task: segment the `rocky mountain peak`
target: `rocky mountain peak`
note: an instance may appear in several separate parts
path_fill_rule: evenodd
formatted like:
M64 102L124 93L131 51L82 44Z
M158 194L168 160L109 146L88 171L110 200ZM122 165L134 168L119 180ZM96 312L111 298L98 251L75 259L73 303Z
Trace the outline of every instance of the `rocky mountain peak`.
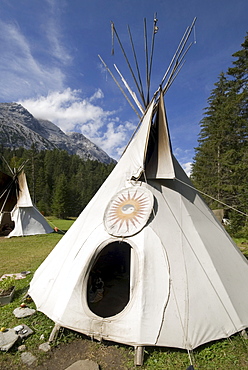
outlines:
M61 149L65 150L70 154L77 154L83 159L97 160L97 161L108 164L115 161L111 158L101 149L80 133L72 133L66 134L57 126L53 123L49 121L35 118L31 113L20 104L16 103L0 103L0 144L4 147L8 147L12 149L22 147L29 150L34 144L38 151L44 150Z

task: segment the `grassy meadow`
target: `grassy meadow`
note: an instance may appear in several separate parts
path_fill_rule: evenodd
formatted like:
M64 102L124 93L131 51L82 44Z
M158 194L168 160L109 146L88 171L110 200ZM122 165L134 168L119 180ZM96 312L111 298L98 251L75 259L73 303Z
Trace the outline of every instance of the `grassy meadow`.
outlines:
M34 272L37 268L50 252L73 223L73 220L63 220L51 218L46 219L50 224L52 228L58 227L59 231L58 233L31 236L25 237L3 238L0 239L0 276L7 273L15 273L23 271L29 271Z
M74 221L72 220L59 220L51 218L47 220L51 223L52 227L57 226L61 231L57 233L35 236L13 238L9 239L5 238L0 238L0 276L6 273L17 273L23 271L30 271L31 273L24 279L16 280L16 292L14 300L9 304L0 308L0 327L12 328L20 323L19 319L15 318L12 311L21 304L28 289L29 282L32 278L34 272L58 242ZM194 350L191 355L195 370L219 370L248 369L248 339L237 334L228 339L218 341L204 345ZM145 353L145 358L144 365L138 368L149 370L186 370L190 363L188 355L186 351L167 348L147 347ZM47 341L53 327L53 322L40 312L37 312L32 316L22 319L22 323L27 325L35 332L24 341L28 351L37 357L40 364L50 355L40 352L37 347L43 342ZM20 359L21 355L17 348L18 345L14 345L8 352L0 352L0 369L24 369ZM126 369L134 369L133 360L133 348L128 346L118 345L114 343L109 345L117 347ZM62 343L66 343L80 338L83 341L91 341L82 335L66 329L60 332L58 337L52 345L55 347ZM235 240L243 253L248 257L248 241L244 239ZM108 352L108 348L104 342L98 345L98 350ZM31 308L35 308L34 302L27 304ZM92 341L92 352L97 351ZM102 370L108 369L105 366L101 366Z

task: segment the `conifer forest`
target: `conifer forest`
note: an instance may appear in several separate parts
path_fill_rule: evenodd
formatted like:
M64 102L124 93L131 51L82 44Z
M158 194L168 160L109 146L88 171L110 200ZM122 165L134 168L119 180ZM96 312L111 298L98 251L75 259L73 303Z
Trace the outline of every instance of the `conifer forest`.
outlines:
M0 153L0 170L6 174L11 175L10 171L6 163L7 162L11 169L17 169L25 162L24 170L26 175L30 193L32 200L39 210L46 216L53 215L60 218L77 217L113 169L114 164L107 165L99 162L89 160L85 161L76 155L71 155L64 151L60 150L44 151L38 152L34 149L28 150L21 148L13 150L1 148Z
M234 59L230 68L225 72L221 72L208 100L208 106L205 110L204 117L200 123L201 128L198 141L199 145L196 149L192 173L191 177L196 188L209 196L203 195L211 209L223 208L225 216L229 221L229 232L237 236L247 236L248 232L248 144L248 34L247 34L240 50L232 55Z

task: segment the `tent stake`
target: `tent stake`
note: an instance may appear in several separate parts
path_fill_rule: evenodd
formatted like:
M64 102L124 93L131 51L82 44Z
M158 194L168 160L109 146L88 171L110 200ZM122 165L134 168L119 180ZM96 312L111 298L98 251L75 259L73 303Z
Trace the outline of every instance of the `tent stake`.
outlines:
M137 366L142 366L143 364L144 357L144 353L145 347L143 346L138 346L136 347L135 348L135 355L134 364Z
M59 324L55 323L55 324L50 335L48 342L52 342L57 336L60 328L61 326Z
M245 339L248 339L248 337L247 333L245 329L244 328L241 332L241 336Z

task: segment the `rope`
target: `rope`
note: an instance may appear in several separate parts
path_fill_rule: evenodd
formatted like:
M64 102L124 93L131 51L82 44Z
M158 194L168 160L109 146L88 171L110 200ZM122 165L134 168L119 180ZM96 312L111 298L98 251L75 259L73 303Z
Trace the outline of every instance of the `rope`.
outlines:
M213 290L218 300L222 306L224 311L232 324L237 333L239 331L238 330L231 316L227 310L224 303L221 298L221 297L210 279L204 266L199 259L199 258L186 235L183 230L181 225L163 194L162 192L161 194L171 213L171 214L178 225L180 229L182 234L186 241L189 247L195 256L201 268ZM184 323L181 314L178 303L178 301L174 287L173 281L171 279L170 284L173 293L176 306L180 322L181 327L183 332L185 343L186 345L190 344L188 342L188 336L187 323ZM190 352L189 346L188 346L187 350L189 358L191 365L193 365L192 356L194 354ZM176 178L176 180L177 180L182 183L195 190L195 188L184 182ZM187 266L188 265L184 264L186 276L187 276ZM145 175L145 170L143 173L146 184L147 183L147 179ZM188 315L186 312L186 316ZM187 319L187 317L184 318Z
M59 228L54 224L52 223L54 222L52 222L45 217L43 216L50 225L52 225L54 230L57 230L64 234L65 234L65 232Z
M222 204L227 207L247 217L248 217L248 214L237 209L217 199L207 194L202 191L199 191L201 190L195 188L195 187L188 184L183 181L178 179L179 178L174 178L179 182L180 182L185 185L194 190L195 190L200 193L216 201L221 204Z
M193 363L192 358L193 356L192 357L193 352L192 351L192 355L191 353L189 349L187 349L188 357L189 357L190 365L193 366Z

